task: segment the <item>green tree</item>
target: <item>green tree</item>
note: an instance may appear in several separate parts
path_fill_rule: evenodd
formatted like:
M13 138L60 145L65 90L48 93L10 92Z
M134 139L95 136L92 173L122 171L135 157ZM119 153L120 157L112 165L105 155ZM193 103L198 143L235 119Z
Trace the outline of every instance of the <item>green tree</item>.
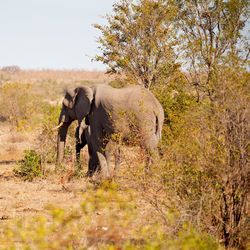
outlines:
M226 1L220 0L190 0L184 1L177 1L179 4L179 15L178 22L182 31L181 40L184 41L183 46L183 52L188 64L191 75L192 82L196 88L198 94L198 90L205 91L209 96L212 99L216 87L213 80L216 78L216 74L219 65L226 65L237 66L244 64L248 58L249 50L249 45L243 35L244 28L247 22L248 14L249 1L245 0L230 0Z
M183 41L183 51L189 65L190 78L196 89L199 97L200 92L206 93L203 104L208 103L205 116L207 119L207 127L202 133L209 137L207 139L215 150L211 151L204 164L204 169L210 167L213 171L213 175L208 176L208 182L217 183L212 189L217 195L216 203L219 212L213 213L217 221L216 225L219 229L220 235L226 248L244 248L247 231L243 229L246 228L247 206L248 164L247 150L248 146L248 131L249 117L247 109L249 105L248 91L249 87L249 72L247 72L247 63L249 51L249 45L248 40L244 38L243 33L245 27L249 16L249 1L243 0L230 0L226 1L218 0L188 0L186 1L178 1L179 5L179 24L182 31L181 37ZM208 95L209 100L205 100Z
M175 49L178 43L176 39L176 30L173 24L173 20L176 16L176 8L167 1L163 0L156 1L152 0L140 0L136 3L132 0L121 0L120 2L113 5L113 14L105 16L109 24L101 26L96 24L95 27L102 32L102 36L99 37L98 41L100 45L101 55L97 55L94 60L102 62L108 66L108 73L115 73L120 72L126 76L127 80L133 83L138 83L147 88L158 83L160 81L173 73L180 66L176 61L178 57Z

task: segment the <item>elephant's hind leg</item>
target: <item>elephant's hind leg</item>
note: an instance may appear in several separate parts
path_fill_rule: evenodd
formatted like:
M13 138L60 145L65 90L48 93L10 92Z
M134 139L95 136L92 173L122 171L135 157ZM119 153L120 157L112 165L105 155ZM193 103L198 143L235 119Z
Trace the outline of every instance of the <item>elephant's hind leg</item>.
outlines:
M108 163L105 157L102 153L98 152L97 153L98 158L100 165L100 169L101 175L105 178L109 177L110 175Z
M158 149L156 148L152 149L146 149L145 151L146 157L146 161L144 171L147 173L151 172L150 171L150 167L152 164L156 164L158 159L159 159Z

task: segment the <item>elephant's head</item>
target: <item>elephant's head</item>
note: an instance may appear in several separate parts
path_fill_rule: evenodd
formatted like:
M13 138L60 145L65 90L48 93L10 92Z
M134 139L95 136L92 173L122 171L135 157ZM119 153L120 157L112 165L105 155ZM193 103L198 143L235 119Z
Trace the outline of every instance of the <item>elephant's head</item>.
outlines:
M83 87L79 87L73 90L69 91L66 92L63 102L60 116L59 121L59 125L55 128L58 128L57 149L57 164L58 164L62 161L64 153L64 148L66 140L67 133L69 125L75 120L78 120L79 125L83 119L90 113L92 100L93 100L93 90L90 88L85 86Z

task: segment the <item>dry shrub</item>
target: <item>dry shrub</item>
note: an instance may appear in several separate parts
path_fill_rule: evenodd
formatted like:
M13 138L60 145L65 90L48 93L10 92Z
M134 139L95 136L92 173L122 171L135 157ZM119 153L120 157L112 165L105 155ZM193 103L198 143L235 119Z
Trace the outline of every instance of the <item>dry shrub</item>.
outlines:
M209 162L213 167L218 169L217 189L219 194L219 212L218 217L222 220L218 222L222 240L227 248L242 248L246 247L247 231L247 219L249 179L249 162L248 158L249 136L249 102L249 72L235 68L226 68L222 67L221 71L217 79L217 89L212 107L213 118L214 146L217 150L214 154L214 157L209 157Z
M0 97L0 116L5 118L14 126L18 128L29 128L35 126L37 120L33 118L35 117L39 109L39 100L30 91L30 84L11 83L7 83L1 88Z
M184 224L192 225L200 232L204 231L214 236L227 248L245 249L246 245L247 229L247 197L249 184L248 179L249 173L247 152L249 133L248 127L249 121L249 114L247 108L249 104L247 82L250 75L246 72L224 67L213 85L217 87L213 101L206 99L200 103L190 102L187 106L183 100L191 100L185 95L181 98L182 92L172 99L167 95L160 100L166 100L165 111L170 111L165 124L163 142L161 146L162 159L152 167L150 176L140 177L133 174L133 178L137 185L137 189L142 191L143 197L152 205L163 221L167 231L174 234L182 230Z

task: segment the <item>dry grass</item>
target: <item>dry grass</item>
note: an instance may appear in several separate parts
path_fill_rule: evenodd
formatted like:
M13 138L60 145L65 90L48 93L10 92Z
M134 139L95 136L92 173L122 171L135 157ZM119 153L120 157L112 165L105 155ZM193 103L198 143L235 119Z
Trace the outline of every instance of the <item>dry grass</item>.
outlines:
M19 157L15 159L16 152L21 152L21 155L23 155L23 151L24 149L28 149L34 147L34 145L36 138L37 134L33 131L19 131L12 127L11 126L11 125L6 122L1 123L0 121L0 160L5 161L9 160L8 154L9 155L13 154L15 158L11 160L20 160L20 157Z

